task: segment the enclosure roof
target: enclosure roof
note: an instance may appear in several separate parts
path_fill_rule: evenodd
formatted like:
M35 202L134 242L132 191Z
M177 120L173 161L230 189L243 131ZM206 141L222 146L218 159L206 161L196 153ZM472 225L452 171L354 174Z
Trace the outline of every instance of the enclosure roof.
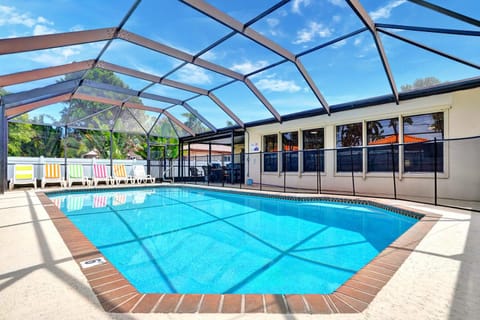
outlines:
M147 134L154 136L181 138L200 136L267 122L277 122L318 114L326 114L383 102L401 103L404 99L480 85L480 2L476 0L453 1L395 0L229 0L162 0L71 1L55 0L40 2L5 0L0 5L0 85L6 92L1 101L9 120L57 126Z

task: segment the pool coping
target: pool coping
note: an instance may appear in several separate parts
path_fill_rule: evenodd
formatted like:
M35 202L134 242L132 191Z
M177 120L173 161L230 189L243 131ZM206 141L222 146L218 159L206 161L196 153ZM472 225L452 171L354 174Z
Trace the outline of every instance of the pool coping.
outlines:
M368 204L387 209L408 216L420 217L419 221L391 244L369 263L331 294L160 294L143 294L138 292L106 258L106 263L84 269L79 265L83 261L103 257L101 253L47 196L46 192L37 192L37 196L89 283L98 300L106 312L123 313L241 313L302 314L360 313L364 311L382 288L386 284L441 216L430 213L413 212L407 209L386 205L371 199L365 200L358 197L341 196L337 197L288 195L253 192L249 189L250 194L296 200L318 200L339 202ZM112 188L96 188L95 190L112 190ZM236 192L238 190L226 190L222 187L221 191ZM211 187L201 187L210 190L216 189ZM157 187L159 185L152 185L148 188Z

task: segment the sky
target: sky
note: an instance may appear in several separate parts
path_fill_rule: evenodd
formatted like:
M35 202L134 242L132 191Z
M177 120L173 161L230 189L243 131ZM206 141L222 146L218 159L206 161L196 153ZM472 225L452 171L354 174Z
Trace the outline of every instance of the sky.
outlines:
M193 55L201 54L200 58L245 75L285 59L239 34L209 50L204 51L211 43L229 34L232 30L176 0L143 0L126 23L124 29ZM365 31L302 56L299 59L330 106L392 93L371 32ZM133 4L133 0L81 0L49 0L46 6L44 1L28 0L3 0L0 4L0 39L104 28L117 26ZM294 0L250 25L253 30L296 55L363 28L363 23L343 0ZM479 76L479 70L436 55L381 33L380 37L398 89L403 85L412 83L418 78L435 77L444 83ZM321 104L296 66L290 61L248 77L280 114L284 115L314 108L321 108ZM271 118L271 114L243 83L237 82L218 88L232 79L188 63L166 78L209 90L214 89L215 95L245 122ZM375 23L407 25L436 28L459 29L480 32L479 28L432 11L405 0L359 0ZM106 42L93 43L17 54L0 55L1 75L96 58ZM116 38L101 57L102 60L162 77L182 64L179 60ZM476 64L480 64L480 36L464 36L389 29L388 31ZM193 99L188 102L218 128L224 127L229 118L208 98L157 84L149 88L145 92L183 100ZM244 24L278 2L270 0L211 0L207 2ZM449 0L431 0L436 4L478 20L480 16L480 0L453 1ZM18 92L55 83L60 77L5 87L10 92ZM131 89L140 90L146 87L150 82L117 74ZM172 107L172 113L182 120L183 106Z

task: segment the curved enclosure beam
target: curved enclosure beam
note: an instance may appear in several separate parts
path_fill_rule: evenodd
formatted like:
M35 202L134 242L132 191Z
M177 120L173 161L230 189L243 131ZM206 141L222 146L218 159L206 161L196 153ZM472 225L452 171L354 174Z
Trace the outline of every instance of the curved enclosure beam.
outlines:
M73 62L69 64L37 69L33 70L9 74L0 76L0 87L3 87L16 84L43 79L46 78L64 75L70 73L86 70L92 68L94 64L94 60L87 60L79 62Z
M184 102L183 101L182 106L191 113L203 123L211 130L215 132L217 132L217 128L201 115L192 107L186 102Z
M409 39L401 36L395 33L386 31L387 30L378 29L378 31L397 39L410 44L418 47L446 58L477 69L480 69L480 65L464 60L452 55L445 53L441 51L422 44L418 42Z
M56 103L68 101L71 96L70 92L53 97L30 103L24 104L10 108L5 111L5 115L9 118L11 118L22 114L41 107Z
M98 29L82 31L71 32L23 37L3 39L0 39L0 54L7 54L25 52L37 50L54 48L59 47L109 40L114 39L116 28L104 28L102 29Z
M270 112L278 122L282 122L281 116L277 111L263 95L247 77L244 82L247 86L252 92L264 105Z
M243 80L243 75L237 72L231 70L209 62L205 60L199 58L195 58L194 56L182 51L165 45L152 40L133 33L129 32L125 30L121 30L118 34L118 38L122 39L127 41L172 57L204 68L209 70L223 75L237 80Z
M230 118L236 122L236 124L243 128L245 127L244 123L237 117L235 113L234 113L217 97L213 92L209 92L208 96L209 96L211 100L225 112Z
M470 17L459 13L429 2L424 0L407 0L421 6L428 8L435 11L446 15L458 20L471 24L475 26L480 27L480 21L476 19Z
M308 73L299 60L296 59L295 55L286 49L269 39L252 29L231 17L217 9L211 5L201 0L180 0L183 2L211 18L234 30L260 45L295 64L298 70L324 109L329 113L330 113L329 107L327 102ZM276 115L276 111L272 112L272 108L271 104L265 105L278 121L282 121ZM250 87L254 84L251 83L246 85ZM257 90L251 89L255 93ZM263 99L258 98L263 102Z
M162 113L171 121L180 127L185 131L189 133L190 135L195 136L196 136L195 132L194 132L188 127L171 114L166 110ZM177 134L178 136L178 133Z
M396 103L399 104L399 95L397 87L385 52L383 45L379 36L377 32L376 27L374 22L358 0L346 0L349 5L356 14L362 21L372 34L386 74Z

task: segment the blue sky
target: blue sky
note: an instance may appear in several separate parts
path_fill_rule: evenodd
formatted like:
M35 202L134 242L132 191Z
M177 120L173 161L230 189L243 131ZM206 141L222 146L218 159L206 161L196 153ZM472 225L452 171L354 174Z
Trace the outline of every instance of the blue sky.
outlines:
M329 104L333 105L391 93L372 35L368 31L301 57L302 62ZM49 0L47 6L44 1L25 0L20 1L4 0L0 5L0 38L19 37L117 26L132 4L132 0L98 1ZM254 30L295 54L300 53L363 27L362 23L343 0L294 0L251 25ZM230 29L175 0L143 0L124 27L129 31L192 54L197 54L213 42L230 33ZM411 83L420 78L433 76L445 82L480 76L479 70L451 61L382 34L381 38L399 90L401 85ZM293 63L287 62L249 78L282 115L322 107ZM375 22L441 28L480 30L476 27L432 11L405 0L360 0L362 4ZM200 58L246 75L283 59L274 53L240 35L235 35L220 45L204 53ZM105 43L97 43L0 56L1 75L96 58ZM113 41L101 60L161 76L180 65L181 61L118 39ZM480 37L455 36L389 29L390 31L480 65ZM215 91L216 95L245 122L272 117L244 84L236 83ZM209 0L208 2L244 24L278 1L268 0ZM209 90L227 82L229 78L190 64L186 65L167 78ZM229 118L207 99L198 97L190 103L217 127L223 127ZM480 20L480 0L453 1L449 0L437 0L431 2ZM191 93L155 84L146 92L184 100L196 95ZM17 92L54 83L58 78L7 87L8 92ZM122 75L118 75L130 88L138 90L146 86L149 82ZM181 118L181 107L176 107L173 112Z

